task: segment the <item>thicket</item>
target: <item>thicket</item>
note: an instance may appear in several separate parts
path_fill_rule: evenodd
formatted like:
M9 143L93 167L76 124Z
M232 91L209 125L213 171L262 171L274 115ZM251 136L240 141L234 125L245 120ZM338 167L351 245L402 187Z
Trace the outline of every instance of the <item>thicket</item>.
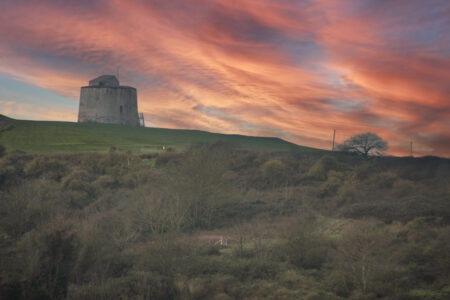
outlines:
M223 144L197 146L183 153L170 152L157 155L134 155L112 151L106 154L89 153L49 155L32 155L20 152L5 154L0 159L0 299L448 299L450 274L450 164L449 160L431 157L419 158L378 157L366 159L355 155L338 153L263 153L236 151ZM228 246L215 245L219 235L228 239Z

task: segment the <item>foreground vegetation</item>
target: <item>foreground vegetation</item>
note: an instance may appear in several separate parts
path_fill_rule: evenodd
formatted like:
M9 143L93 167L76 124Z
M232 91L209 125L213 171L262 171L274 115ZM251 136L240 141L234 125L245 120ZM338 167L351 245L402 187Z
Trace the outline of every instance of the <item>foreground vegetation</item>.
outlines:
M142 155L119 153L26 154L22 152L9 153L0 158L0 299L450 299L450 263L450 161L433 157L415 158L364 158L348 154L312 152L267 153L234 150L223 144L195 147L183 153L166 153ZM226 246L216 242L220 239L227 242Z
M159 128L140 128L110 124L84 123L16 120L0 115L0 143L9 151L19 150L31 153L91 152L107 152L112 144L120 151L138 153L154 153L169 149L179 151L187 149L193 144L202 143L213 143L219 141L225 141L236 148L246 150L271 151L317 151L317 149L299 146L277 138L254 137L239 135L227 135L194 130L179 130Z

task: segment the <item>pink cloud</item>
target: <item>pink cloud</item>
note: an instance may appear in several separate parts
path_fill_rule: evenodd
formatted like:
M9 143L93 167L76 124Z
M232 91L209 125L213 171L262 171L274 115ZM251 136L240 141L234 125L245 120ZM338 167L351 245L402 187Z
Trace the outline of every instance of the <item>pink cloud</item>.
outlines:
M362 1L358 6L346 1L224 1L116 1L103 2L101 9L91 9L80 2L72 2L67 6L45 1L21 2L6 1L0 16L0 67L2 71L49 90L77 99L80 87L99 73L114 73L117 66L121 67L121 82L137 86L141 110L145 112L153 126L200 129L230 133L276 135L307 146L329 148L331 131L337 127L340 141L360 132L371 131L378 133L391 144L390 154L408 154L408 142L413 139L423 150L420 154L450 155L448 144L450 111L448 100L450 81L449 36L449 23L436 23L450 15L450 6L441 1L431 1L428 6L418 1L383 4ZM430 42L425 38L411 39L411 32L428 29L436 37ZM49 119L58 116L49 110L38 112L37 118ZM440 10L441 14L433 17L430 6ZM402 13L418 19L410 22ZM75 121L76 111L69 115Z

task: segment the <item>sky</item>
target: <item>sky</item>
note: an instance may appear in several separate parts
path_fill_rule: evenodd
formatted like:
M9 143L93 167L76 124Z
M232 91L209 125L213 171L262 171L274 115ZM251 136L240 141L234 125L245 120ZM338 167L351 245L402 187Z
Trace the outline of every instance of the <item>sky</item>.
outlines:
M330 149L335 128L337 144L354 135L369 131L377 134L388 142L390 155L409 155L411 140L415 155L450 156L450 0L141 0L0 0L0 113L20 119L77 121L80 88L99 75L119 73L120 84L137 87L139 111L144 113L147 126L196 129L215 132L278 137L301 145Z

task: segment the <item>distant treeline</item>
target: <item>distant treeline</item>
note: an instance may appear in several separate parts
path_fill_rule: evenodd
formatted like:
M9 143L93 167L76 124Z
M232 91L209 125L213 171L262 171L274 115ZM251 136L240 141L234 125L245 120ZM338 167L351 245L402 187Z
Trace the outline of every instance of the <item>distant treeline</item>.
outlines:
M235 150L223 143L192 147L189 151L142 155L116 153L113 146L108 154L91 153L38 155L16 152L6 154L0 151L0 213L0 299L321 299L450 299L450 160L434 157L412 158L379 157L363 158L353 154L313 152L263 153ZM205 242L205 236L225 236L228 241L227 247Z

